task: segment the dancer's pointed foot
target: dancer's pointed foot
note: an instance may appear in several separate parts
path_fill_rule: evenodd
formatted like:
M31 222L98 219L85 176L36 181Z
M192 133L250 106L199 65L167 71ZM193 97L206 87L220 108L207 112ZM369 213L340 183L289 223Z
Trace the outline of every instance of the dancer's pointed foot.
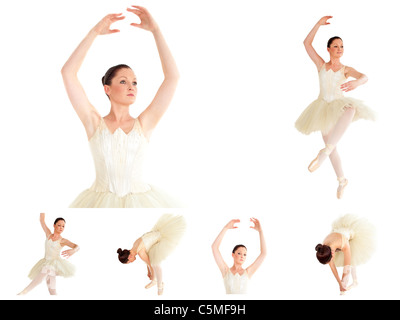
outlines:
M338 177L339 185L337 189L337 197L338 199L342 199L345 187L348 185L348 180L346 178L342 177L340 177L339 179Z
M336 147L330 144L327 144L325 148L319 151L319 152L316 158L312 161L308 167L309 172L313 172L319 168L323 162L331 153L334 149Z
M158 295L162 295L163 293L164 288L164 284L163 281L159 287L158 285Z
M353 282L347 289L348 290L355 288L358 286L358 283L355 279Z
M148 289L156 285L157 283L157 281L156 280L152 280L152 281L144 287L147 289Z

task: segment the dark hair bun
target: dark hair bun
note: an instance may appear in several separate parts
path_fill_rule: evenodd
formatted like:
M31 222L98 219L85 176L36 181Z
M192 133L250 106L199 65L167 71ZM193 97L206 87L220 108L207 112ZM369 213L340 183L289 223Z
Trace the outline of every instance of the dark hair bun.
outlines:
M122 253L122 249L120 247L117 251L118 254L121 254Z
M315 251L319 252L320 251L321 251L322 246L323 248L322 244L318 244L315 248Z

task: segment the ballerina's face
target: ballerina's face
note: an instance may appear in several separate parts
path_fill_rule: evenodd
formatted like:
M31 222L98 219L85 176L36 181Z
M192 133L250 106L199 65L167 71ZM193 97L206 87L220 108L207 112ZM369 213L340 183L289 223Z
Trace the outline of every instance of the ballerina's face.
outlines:
M132 70L128 68L123 68L118 70L112 80L110 85L104 85L104 89L110 100L120 104L126 105L130 105L134 103L136 99L137 93L137 81L136 76Z
M54 226L54 229L55 233L61 234L64 230L65 226L65 222L62 220L58 221Z
M343 56L344 49L343 42L341 39L334 39L329 48L327 49L329 53L332 58L339 58Z
M239 247L234 253L232 253L233 260L234 258L234 263L240 264L244 264L246 259L247 253L247 249L243 247Z

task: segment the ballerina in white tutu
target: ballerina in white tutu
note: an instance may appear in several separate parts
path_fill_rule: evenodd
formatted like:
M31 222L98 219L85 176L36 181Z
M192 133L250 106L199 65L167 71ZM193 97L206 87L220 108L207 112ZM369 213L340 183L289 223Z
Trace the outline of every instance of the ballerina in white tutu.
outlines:
M72 54L61 70L66 90L72 105L77 113L85 128L94 160L96 173L96 179L91 188L81 193L70 206L73 207L139 207L143 208L152 207L176 207L180 206L176 201L161 190L144 182L142 178L142 166L148 141L153 131L170 104L178 84L179 74L176 64L157 23L145 8L138 6L133 6L127 10L140 18L140 23L131 23L132 26L151 32L155 40L160 58L164 75L163 81L150 105L135 119L129 114L129 107L135 102L138 92L138 81L136 75L130 67L124 64L117 65L109 69L102 79L105 93L110 101L111 107L110 113L103 118L89 100L78 78L78 72L91 45L98 36L112 34L120 31L115 29L110 29L112 24L125 18L122 14L110 14L103 18L87 35Z
M316 256L320 263L329 265L333 274L339 285L341 294L343 294L350 289L355 287L358 283L356 272L356 267L367 262L371 257L375 250L375 227L367 220L348 213L334 221L332 225L332 231L325 239L322 244L318 244L315 249L316 251ZM336 267L343 267L343 274L341 279ZM352 284L349 283L352 276Z
M337 190L337 198L341 199L343 195L344 189L347 185L348 181L345 177L339 155L337 149L337 145L348 127L352 122L361 119L375 120L375 113L361 101L353 98L345 97L342 92L351 91L366 83L368 79L365 75L348 66L343 65L340 61L344 51L343 42L340 37L334 37L329 39L327 47L330 57L330 61L326 63L317 53L313 47L312 43L320 26L331 24L327 21L333 16L326 16L321 18L308 35L304 41L305 48L309 56L316 65L319 73L320 89L319 97L306 108L297 120L295 124L296 128L301 132L307 135L315 131L321 131L325 144L325 148L320 151L317 156L310 164L308 168L311 173L320 167L326 158L329 157L338 179L339 183ZM349 77L353 78L356 80L346 81Z
M178 245L186 229L186 222L182 216L175 216L171 214L164 214L157 222L150 232L145 233L144 235L135 241L131 250L122 250L121 248L117 250L119 261L124 264L129 264L135 261L137 254L147 265L148 277L150 278L151 282L144 287L147 289L157 285L158 289L158 295L162 295L164 290L164 284L162 278L161 262L167 258Z
M233 266L229 268L227 264L224 260L219 249L221 243L225 235L228 230L238 228L234 225L241 221L238 219L233 219L224 227L212 245L212 251L216 262L222 274L227 295L228 294L243 294L247 293L247 289L248 281L261 265L267 254L267 250L263 233L260 222L254 218L249 219L254 223L253 229L259 232L260 240L260 254L254 262L248 268L243 268L244 263L246 262L247 248L241 244L235 246L232 252Z
M56 276L69 277L73 276L75 272L75 267L68 261L61 258L60 254L61 250L65 246L72 248L64 251L61 254L64 258L68 258L75 254L79 250L79 246L61 237L65 227L65 220L62 218L57 218L54 223L54 232L52 233L46 225L45 222L45 213L40 213L40 223L46 235L45 250L45 257L38 262L32 269L29 274L29 278L33 281L18 295L25 295L42 282L45 278L50 295L56 295Z

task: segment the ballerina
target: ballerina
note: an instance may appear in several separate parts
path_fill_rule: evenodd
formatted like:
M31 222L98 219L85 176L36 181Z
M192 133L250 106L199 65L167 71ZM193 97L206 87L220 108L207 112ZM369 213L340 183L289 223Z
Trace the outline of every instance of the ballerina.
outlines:
M153 100L147 108L135 119L129 113L129 107L135 102L138 92L138 83L136 75L128 65L122 64L113 67L108 70L102 79L105 93L110 101L111 107L110 113L103 118L90 102L77 76L78 72L91 45L98 36L120 32L116 29L110 29L112 24L125 18L122 14L110 14L103 18L85 37L62 68L62 74L66 90L72 105L85 128L94 160L96 173L96 179L91 188L81 193L70 206L72 207L176 207L181 206L173 199L161 190L144 182L142 178L142 164L148 142L152 132L169 106L175 92L179 78L179 74L176 64L158 25L146 8L138 6L133 6L127 10L140 18L140 23L131 23L132 26L151 32L155 40L160 58L164 75L164 79Z
M54 223L54 232L52 233L45 223L45 213L40 213L40 223L46 235L45 250L45 257L38 262L31 270L28 277L33 281L18 295L25 295L42 282L45 278L50 295L56 295L56 276L70 277L74 275L75 271L75 267L68 261L60 257L60 252L65 245L71 248L71 249L63 251L61 254L64 258L69 258L79 250L79 246L61 237L65 227L65 220L62 218L57 218Z
M322 244L318 244L315 249L317 258L321 264L329 264L332 272L339 285L341 295L345 294L345 292L358 285L358 281L356 271L356 267L367 262L371 257L375 249L375 227L368 221L351 214L347 214L334 221L332 225L332 231L325 239ZM341 279L336 267L343 267L343 274ZM352 284L349 284L350 278L352 276Z
M212 251L216 262L222 274L227 295L228 294L243 294L247 293L247 287L248 281L261 265L267 254L267 250L263 233L260 222L256 218L251 218L250 221L254 223L254 226L249 227L259 232L260 240L260 254L254 262L244 270L243 266L246 261L247 249L244 245L240 244L235 246L232 251L233 265L230 269L222 257L219 248L225 234L228 230L238 228L234 225L241 221L238 219L233 219L225 226L217 237L212 245Z
M147 267L148 276L151 282L144 287L147 289L157 285L158 289L158 295L162 295L164 290L164 284L162 278L161 262L167 258L177 246L185 231L186 225L184 218L181 216L175 216L171 214L164 214L159 219L151 231L146 233L135 241L131 250L122 250L120 247L117 251L119 261L124 264L129 264L135 261L137 256L146 263Z
M341 199L343 195L344 189L347 185L348 181L345 177L340 158L336 146L351 123L359 119L364 119L375 120L375 113L361 101L353 98L344 97L343 92L348 92L353 90L367 82L367 76L348 66L344 66L340 61L344 51L343 42L340 37L332 37L328 42L327 47L330 57L330 61L326 63L317 53L313 47L312 43L317 32L321 26L331 24L327 21L333 16L325 16L320 19L310 32L304 41L305 48L309 56L316 65L319 73L320 89L320 96L306 108L297 120L295 124L296 128L301 132L308 135L312 132L317 131L321 132L326 147L320 151L315 159L310 164L308 168L311 173L319 168L327 157L329 157L336 174L339 184L337 191L337 198ZM356 80L346 81L349 77L353 78Z

